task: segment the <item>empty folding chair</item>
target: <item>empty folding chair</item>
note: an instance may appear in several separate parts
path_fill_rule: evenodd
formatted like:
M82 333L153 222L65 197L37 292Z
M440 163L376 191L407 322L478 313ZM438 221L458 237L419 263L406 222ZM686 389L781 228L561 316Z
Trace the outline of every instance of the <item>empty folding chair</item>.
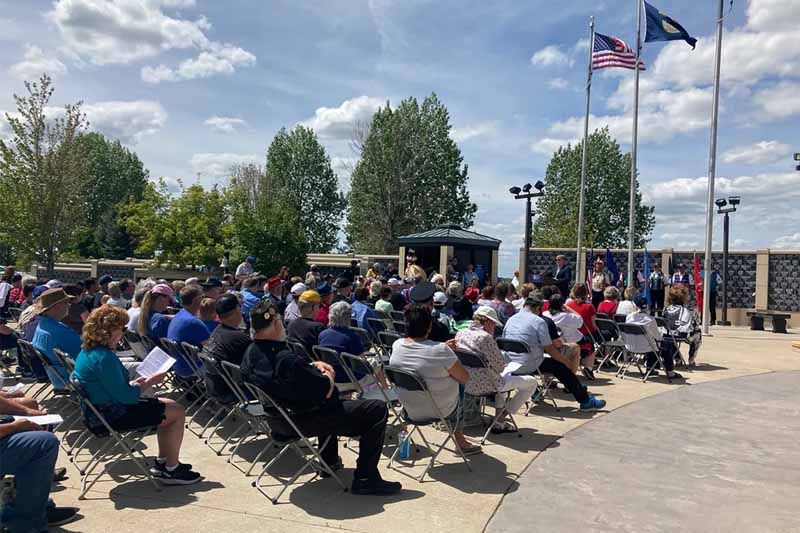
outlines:
M609 319L596 318L596 323L601 340L601 351L602 357L599 362L597 371L601 370L606 362L619 357L624 350L624 343L621 339L617 323Z
M388 355L385 351L384 347L380 340L379 333L388 329L387 321L380 318L371 318L366 319L371 330L370 333L372 344L376 352L380 356L382 360L388 360Z
M236 404L238 399L234 392L227 375L220 367L219 362L208 354L201 351L198 355L203 362L204 370L204 379L209 380L216 380L224 385L227 389L227 394L223 394L213 386L209 389L208 383L206 387L208 398L208 407L212 410L212 414L209 418L205 425L201 427L199 432L194 431L190 426L190 431L200 438L204 438L207 431L216 420L216 426L212 430L212 435L227 422L229 418L234 416L236 412ZM208 445L208 438L204 441ZM222 416L224 412L226 415Z
M24 359L29 369L33 367L33 361L41 361L38 350L29 342L18 338L19 358ZM35 381L26 389L25 395L41 401L47 396L41 396L47 393L50 387L50 383L48 379L46 382L38 383Z
M484 444L490 433L492 428L500 419L504 409L497 406L497 396L504 396L505 400L504 405L508 402L514 390L501 392L497 391L478 396L480 403L480 407L481 417L485 416L485 410L487 405L490 401L495 410L495 416L491 420L480 444ZM496 372L487 365L485 360L473 353L465 350L456 349L455 353L461 363L466 369L483 370L492 374L495 382L501 375ZM518 437L522 437L512 413L508 412L509 419L517 432Z
M200 348L187 342L181 342L180 347L186 362L191 369L192 373L195 378L195 383L193 387L193 391L197 397L186 409L187 414L191 411L193 407L203 405L208 398L205 389L205 382L202 376L202 362L199 356ZM191 416L193 417L197 412L196 410ZM187 421L187 428L189 422Z
M387 362L391 356L393 343L403 337L396 333L388 331L380 331L378 335L380 342L384 350L384 356L383 360Z
M664 368L663 361L660 354L660 349L657 342L647 331L644 325L637 324L624 323L619 325L620 332L625 345L624 360L617 375L623 380L629 368L632 364L636 365L639 371L643 376L642 382L646 382L656 365L649 368L643 373L641 365L643 363L647 366L646 355L651 352L654 353L658 363ZM671 379L667 373L667 379L671 383Z
M412 372L392 366L386 366L384 370L387 378L397 389L421 393L426 397L437 416L429 418L412 418L404 408L401 412L403 422L412 427L408 432L407 438L411 439L414 433L418 433L432 455L426 467L417 479L420 483L428 472L433 466L439 454L451 440L467 468L472 471L470 464L454 437L454 428L445 417L451 413L443 414L429 390L423 378ZM448 435L438 448L434 450L421 431L418 431L420 427L431 425L438 422L447 430ZM398 446L390 459L388 467L394 469L394 462L402 447Z
M403 321L393 321L393 327L395 331L399 334L404 335L406 334L405 322Z
M140 335L134 331L126 330L124 334L124 338L130 348L134 353L137 359L142 360L148 355L149 351L145 343Z
M331 365L342 366L337 352L329 348L318 346L313 346L312 351L316 359ZM357 391L359 387L349 382L336 382L335 385L340 395L344 395L346 396Z
M85 409L84 414L84 424L98 440L104 441L92 455L89 462L81 473L81 490L77 499L83 499L85 495L103 474L108 471L116 464L126 458L130 459L135 466L154 487L158 492L162 489L152 476L146 462L146 456L137 448L143 438L157 430L157 426L149 426L116 431L97 408L91 403L86 392L78 379L72 375L71 383ZM102 461L105 469L90 480L91 475ZM95 426L89 425L86 418L89 413L100 424Z
M269 417L284 422L280 425L287 425L295 435L282 435L271 433L272 441L280 450L276 456L265 465L257 479L252 482L252 486L254 486L274 504L277 504L282 494L304 473L309 469L314 470L314 477L307 482L312 481L323 472L336 481L343 490L347 492L347 488L338 475L322 457L317 448L300 430L294 421L291 412L282 407L268 394L259 387L250 383L245 383L247 388L260 403ZM288 450L294 451L304 463L287 481L277 475L270 473L270 470ZM271 497L261 483L264 475L269 475L280 483L282 487L276 496ZM328 437L319 443L319 449L324 448L332 436Z
M529 415L535 403L541 400L547 401L548 399L552 404L556 411L561 411L557 403L551 392L551 388L555 385L556 381L554 376L550 374L546 374L537 369L533 374L538 380L539 384L526 411L525 416ZM500 337L496 341L500 350L513 353L524 354L530 353L530 347L524 342Z

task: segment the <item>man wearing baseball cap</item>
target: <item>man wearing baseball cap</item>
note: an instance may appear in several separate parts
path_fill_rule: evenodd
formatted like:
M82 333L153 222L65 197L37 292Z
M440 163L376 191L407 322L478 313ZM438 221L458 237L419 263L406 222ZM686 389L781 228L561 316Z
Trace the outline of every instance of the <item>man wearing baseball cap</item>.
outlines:
M237 280L244 280L250 277L254 274L253 266L255 259L253 256L246 256L245 261L238 265L235 272L235 276Z
M225 293L223 285L220 279L216 277L209 277L206 281L201 284L203 288L205 297L210 298L216 300Z
M301 294L309 288L303 283L298 282L291 286L290 292L292 299L288 304L284 313L284 319L287 324L296 319L300 316L298 304L298 300Z
M240 305L237 295L227 293L218 298L215 305L215 310L220 320L220 325L214 329L203 350L217 361L226 361L239 366L244 355L251 342L249 334L240 327L243 322ZM205 380L210 394L217 399L233 400L232 392L224 380L212 366L206 365L204 369Z
M433 311L433 298L436 291L436 286L432 283L428 281L422 281L413 287L409 292L411 303L422 305L426 307L429 311ZM445 342L455 337L450 331L448 327L438 320L433 320L431 331L428 337L430 340L438 342Z
M323 282L318 285L316 291L321 298L319 310L314 319L325 327L328 325L328 316L329 310L333 297L333 289L327 282Z
M62 322L68 313L71 299L61 287L44 291L35 304L35 311L40 317L32 342L35 348L45 355L54 369L46 366L46 372L54 389L61 390L66 389L66 382L69 378L69 374L52 351L58 349L75 359L81 350L81 340L77 333Z
M348 303L352 302L352 281L343 277L339 277L334 281L333 286L336 291L332 304L340 301L345 301Z
M319 343L319 334L327 327L314 319L319 312L322 298L319 293L313 290L306 290L298 297L298 308L300 316L296 319L289 323L287 331L287 338L300 343L304 345L310 354L312 351L312 347Z
M266 292L268 293L268 297L280 314L284 313L287 305L283 293L283 282L280 277L276 276L268 279L266 285Z

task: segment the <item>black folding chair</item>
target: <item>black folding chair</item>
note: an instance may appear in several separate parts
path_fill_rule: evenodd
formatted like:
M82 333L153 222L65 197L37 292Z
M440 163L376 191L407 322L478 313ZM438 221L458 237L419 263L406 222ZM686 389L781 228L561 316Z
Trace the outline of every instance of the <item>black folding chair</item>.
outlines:
M642 381L646 382L648 378L657 365L647 368L646 372L642 372L641 362L647 367L646 355L651 352L655 354L658 363L664 368L663 360L660 353L660 347L654 338L649 334L644 326L640 324L623 323L619 325L620 332L625 345L624 360L618 372L618 376L623 380L631 364L635 364L643 377ZM645 351L633 345L636 339L637 339L650 349ZM669 375L665 371L668 381L673 382Z
M83 406L100 422L99 426L93 427L86 425L95 438L105 441L92 455L85 469L81 471L81 490L77 499L83 500L85 495L104 473L109 471L117 463L127 457L152 485L160 492L161 488L152 475L146 463L146 457L137 447L145 436L152 434L157 430L157 426L148 426L122 431L115 430L91 401L79 380L73 375L71 379L71 383ZM105 462L104 471L90 480L91 475L103 459L111 459ZM86 423L86 415L83 422Z
M316 360L315 356L305 347L305 345L297 341L287 339L286 342L289 349L297 355L306 358L311 362Z
M150 350L147 349L147 346L139 334L130 330L126 330L124 334L124 338L130 348L139 360L143 360L148 354Z
M524 416L528 416L536 402L549 400L553 405L556 411L561 411L554 397L552 396L551 389L556 383L555 376L551 374L546 374L542 372L538 368L531 374L539 381L537 389L531 399L531 401ZM526 354L530 354L530 348L525 342L501 337L496 340L500 350L513 353Z
M333 365L343 367L342 363L337 352L335 350L316 345L312 347L312 351L317 360ZM347 396L352 393L358 391L360 385L350 383L336 382L335 386L341 397L342 396Z
M391 318L393 321L397 321L404 322L405 318L404 313L401 311L394 311L394 310L390 312Z
M387 321L384 319L371 317L366 319L370 328L370 333L372 344L376 351L380 356L382 361L388 362L388 356L382 343L379 336L380 332L388 331Z
M404 335L406 334L406 330L405 323L404 321L393 321L393 327L395 331L399 334Z
M273 444L281 448L277 455L265 465L261 473L251 484L276 505L282 494L305 472L310 468L314 471L314 476L308 482L312 481L323 472L336 481L343 490L347 492L347 488L338 475L322 457L317 448L303 433L292 418L292 414L289 410L285 409L260 387L250 383L245 383L247 388L261 404L268 417L282 420L293 431L295 435L278 435L273 432L271 436ZM287 481L274 474L270 474L270 470L288 450L294 451L304 463ZM261 480L268 474L276 480L283 486L275 497L270 496L261 484ZM328 437L319 443L319 449L324 448L332 437Z
M673 345L675 349L675 354L681 367L686 367L686 362L680 349L682 343L688 343L688 339L684 336L677 334L669 328L666 320L662 317L655 317L656 323L662 333Z
M180 393L176 401L182 403L185 398L187 399L192 394L197 395L198 379L195 368L189 363L188 358L185 354L183 348L176 342L165 337L160 339L161 348L177 361L181 360L185 361L192 371L192 375L186 377L177 375L174 365L170 372L171 380L173 387ZM193 404L195 400L191 400L190 408Z
M24 360L28 368L34 368L33 361L40 360L40 355L37 349L29 342L22 339L17 339L18 351L18 355L20 359ZM41 401L49 395L39 397L50 388L49 377L46 382L38 383L35 381L28 386L25 392L25 395L37 400ZM35 392L30 392L35 389Z
M470 464L454 437L455 428L449 423L436 402L422 377L413 372L387 365L384 370L389 381L399 390L422 393L426 397L437 416L428 418L414 418L403 407L401 414L403 422L412 426L406 437L410 439L417 431L432 455L425 469L417 479L420 483L433 466L439 454L449 441L453 441L456 450L469 470L472 471ZM425 437L422 431L418 431L420 427L431 425L437 422L446 429L448 434L446 438L435 451ZM388 467L393 469L396 458L402 447L400 443L390 459Z
M511 412L497 406L497 396L505 396L505 403L507 403L514 391L496 391L485 394L479 395L481 416L489 416L485 414L487 404L490 402L495 409L495 417L490 417L491 421L480 443L484 444L490 433L494 425L499 422L504 412L507 412L512 424L517 432L517 437L522 437L516 422ZM498 381L496 380L502 376L487 365L485 360L476 354L465 350L456 349L455 353L461 363L467 370L480 371L484 371L491 374L493 380Z
M609 319L610 319L609 315L606 313L597 312L596 314L596 318Z
M627 316L623 314L615 314L613 317L614 322L618 323L616 324L624 323L626 322Z
M387 331L380 331L378 335L381 345L384 349L384 357L387 362L391 356L393 343L404 336L393 332Z
M610 319L596 318L596 323L601 341L601 349L602 357L599 362L597 369L602 370L603 366L610 360L614 359L615 364L617 358L621 357L625 347L623 342L616 322Z

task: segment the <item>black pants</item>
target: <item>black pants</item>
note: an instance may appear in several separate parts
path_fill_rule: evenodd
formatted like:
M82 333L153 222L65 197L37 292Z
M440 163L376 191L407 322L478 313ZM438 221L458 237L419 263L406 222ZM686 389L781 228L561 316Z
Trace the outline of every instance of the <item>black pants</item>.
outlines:
M664 289L656 290L651 288L651 296L653 304L653 308L652 311L659 313L663 311L664 303L664 299L665 293Z
M340 402L334 409L308 415L297 415L294 420L300 430L306 437L317 436L322 443L327 437L332 436L327 446L320 450L321 457L330 465L336 464L338 457L338 436L358 437L360 442L359 453L354 479L379 478L378 463L383 448L388 412L385 402L378 400L353 400ZM275 431L279 433L292 434L290 429L276 426Z
M712 324L716 322L717 318L716 311L718 292L715 290L710 291L709 302L710 316L710 320Z
M555 375L558 380L566 387L568 388L578 402L582 404L589 400L589 395L587 390L581 383L573 372L566 365L551 358L545 357L539 368L541 372Z
M604 299L604 291L596 291L592 290L592 304L595 308L596 310L599 305Z

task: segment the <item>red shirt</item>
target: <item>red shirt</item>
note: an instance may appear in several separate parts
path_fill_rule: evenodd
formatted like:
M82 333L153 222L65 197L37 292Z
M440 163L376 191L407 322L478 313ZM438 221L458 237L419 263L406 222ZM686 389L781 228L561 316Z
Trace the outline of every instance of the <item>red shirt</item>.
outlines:
M582 303L572 300L566 305L574 310L583 318L584 326L579 329L579 332L585 335L589 335L589 333L595 331L592 320L596 313L594 308L591 303Z
M322 304L314 320L326 326L328 325L329 311L330 306L328 305Z
M9 303L13 303L20 304L25 301L25 297L22 288L17 288L15 287L10 290L8 300Z
M618 305L618 301L605 300L599 304L597 310L598 313L604 313L613 318L613 317L616 312Z
M542 312L549 310L549 300L544 300L542 304Z

